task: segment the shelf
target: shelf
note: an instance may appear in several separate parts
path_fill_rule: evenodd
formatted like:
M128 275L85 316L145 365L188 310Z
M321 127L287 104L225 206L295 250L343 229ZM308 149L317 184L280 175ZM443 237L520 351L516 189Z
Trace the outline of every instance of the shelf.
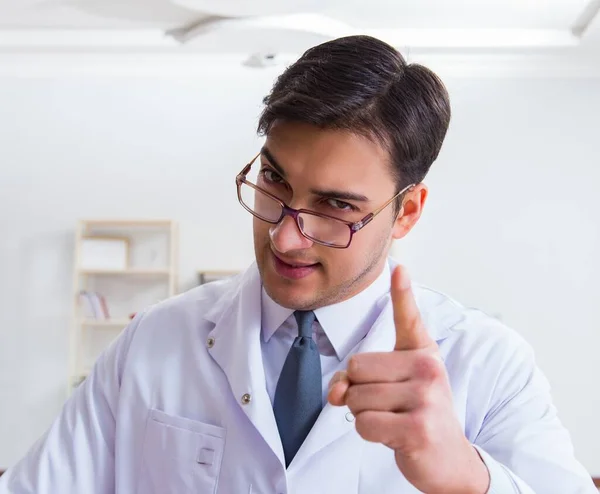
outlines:
M171 271L167 269L138 269L116 270L102 270L84 269L80 269L78 273L85 275L98 275L121 276L169 276L171 273Z
M106 228L115 227L125 227L129 228L144 227L162 227L160 228L170 227L173 225L173 221L169 220L152 219L122 220L97 219L95 220L86 220L82 223L89 227L102 227Z
M82 319L81 324L85 326L106 327L120 327L125 328L129 323L130 325L131 319L124 318L120 319L110 319L106 320L98 319Z

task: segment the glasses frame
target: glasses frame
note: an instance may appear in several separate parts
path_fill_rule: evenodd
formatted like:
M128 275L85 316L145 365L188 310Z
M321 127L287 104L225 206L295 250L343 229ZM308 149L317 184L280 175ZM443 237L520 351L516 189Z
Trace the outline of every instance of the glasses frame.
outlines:
M260 152L236 175L236 183L238 199L243 208L256 217L270 224L279 224L285 216L293 217L298 229L303 236L315 243L333 248L344 249L349 247L352 241L354 234L361 230L368 224L382 211L401 195L416 185L414 183L407 186L378 208L366 215L360 220L355 222L351 222L329 215L305 209L295 209L288 206L280 199L257 185L250 182L246 178L252 166L261 153ZM345 246L335 245L321 241L312 237L304 232L299 222L299 216L301 213L308 214L319 217L336 221L349 227L350 234L348 242ZM241 184L245 184L269 197L281 205L282 211L281 215L276 221L268 220L250 209L243 201L241 195Z

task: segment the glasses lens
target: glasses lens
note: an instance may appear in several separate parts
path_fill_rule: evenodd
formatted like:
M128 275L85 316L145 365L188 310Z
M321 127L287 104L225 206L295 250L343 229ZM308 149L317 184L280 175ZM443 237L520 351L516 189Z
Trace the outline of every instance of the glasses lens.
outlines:
M268 222L276 222L280 219L282 212L282 208L280 204L269 196L255 189L244 183L242 183L240 187L240 198L243 205L251 212L258 217Z
M314 240L321 243L337 247L346 247L349 243L351 234L350 229L347 224L336 220L322 217L302 212L299 216L299 223L304 234Z

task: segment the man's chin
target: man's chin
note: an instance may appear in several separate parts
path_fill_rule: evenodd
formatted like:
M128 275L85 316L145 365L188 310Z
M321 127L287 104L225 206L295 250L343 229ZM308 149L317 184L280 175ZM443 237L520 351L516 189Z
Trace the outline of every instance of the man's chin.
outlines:
M269 266L262 274L262 282L266 292L275 302L283 307L295 310L303 309L314 304L316 295L318 291L314 283L310 279L304 278L297 280L291 280L281 276L271 268Z
M281 293L277 294L269 295L273 301L280 306L292 310L313 310L320 306L315 300L311 299L304 299L297 297L290 297L286 294L282 295Z

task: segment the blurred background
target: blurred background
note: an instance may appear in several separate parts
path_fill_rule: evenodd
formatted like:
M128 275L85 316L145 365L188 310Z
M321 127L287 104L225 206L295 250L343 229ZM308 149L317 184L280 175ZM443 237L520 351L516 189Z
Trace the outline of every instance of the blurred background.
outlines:
M449 89L454 117L440 156L426 180L431 192L423 217L410 236L394 245L393 256L410 267L413 278L504 321L533 344L539 364L550 381L559 414L572 435L577 455L593 476L600 477L600 321L600 241L598 187L600 180L600 0L288 0L0 0L0 469L10 467L47 428L94 359L136 311L150 303L246 268L253 260L250 217L237 202L234 177L262 146L255 129L263 100L278 74L310 46L340 36L360 33L374 35L397 47L409 62L420 62L438 73Z

